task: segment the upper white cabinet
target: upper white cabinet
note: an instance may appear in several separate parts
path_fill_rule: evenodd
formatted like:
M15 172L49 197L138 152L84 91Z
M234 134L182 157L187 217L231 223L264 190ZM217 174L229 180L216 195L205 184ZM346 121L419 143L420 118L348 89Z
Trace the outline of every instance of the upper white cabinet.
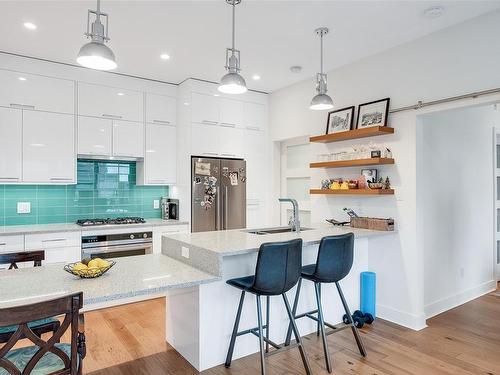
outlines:
M112 119L134 121L143 121L143 93L136 91L78 82L78 111L79 115L91 116Z
M177 156L176 139L176 126L147 123L146 126L146 149L144 163L138 163L137 172L137 185L167 185L176 183L177 168L176 167Z
M214 124L218 123L220 119L219 108L219 98L213 95L194 93L192 93L192 122L202 123L209 124Z
M249 129L257 130L258 129L264 129L267 123L267 117L266 108L264 105L250 102L245 102L243 106L243 125Z
M1 108L0 106L0 182L10 182L15 183L21 181L22 177L22 111L17 109Z
M225 157L229 158L238 157L243 157L243 129L237 128L235 126L223 125L212 125L200 123L192 123L191 144L191 155L210 157Z
M176 124L176 99L172 97L161 95L146 93L146 122L150 123L172 125Z
M113 155L119 157L130 157L137 158L144 157L144 124L139 122L119 121L114 120L113 123L112 143Z
M220 98L220 123L224 125L242 126L243 122L243 107L244 103L240 101L224 98Z
M265 194L266 185L262 182L268 179L266 175L267 168L265 167L268 162L266 156L266 142L265 135L263 131L244 129L244 146L244 157L247 162L247 198L251 199L262 200Z
M79 116L78 119L78 154L87 155L93 155L112 156L112 120L91 117Z
M29 74L15 72L4 70L0 70L0 101L0 106L36 110L73 114L75 110L74 102L75 86L74 81Z
M75 157L75 117L71 115L33 111L23 111L23 182L36 183L57 183L66 184L75 182L75 170L76 166Z

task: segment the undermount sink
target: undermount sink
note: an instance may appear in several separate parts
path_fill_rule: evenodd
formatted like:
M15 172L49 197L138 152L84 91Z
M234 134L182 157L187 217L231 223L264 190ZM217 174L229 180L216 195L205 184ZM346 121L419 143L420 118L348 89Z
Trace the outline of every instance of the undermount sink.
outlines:
M292 232L291 228L289 227L275 227L271 228L267 228L257 229L247 230L243 231L252 234L262 235L271 234L276 234L283 233ZM300 227L300 231L303 231L312 230L313 228Z

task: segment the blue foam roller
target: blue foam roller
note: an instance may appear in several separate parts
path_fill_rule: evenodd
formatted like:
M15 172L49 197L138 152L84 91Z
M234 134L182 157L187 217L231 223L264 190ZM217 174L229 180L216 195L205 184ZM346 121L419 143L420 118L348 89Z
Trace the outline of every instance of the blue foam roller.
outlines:
M360 275L360 310L364 313L370 313L375 319L376 315L376 274L373 272L362 272Z

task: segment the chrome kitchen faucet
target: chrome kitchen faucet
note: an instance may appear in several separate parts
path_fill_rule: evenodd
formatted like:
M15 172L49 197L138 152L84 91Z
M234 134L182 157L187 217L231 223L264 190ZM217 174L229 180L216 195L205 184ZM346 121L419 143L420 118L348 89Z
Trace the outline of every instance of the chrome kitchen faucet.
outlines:
M279 198L280 203L281 202L289 202L292 204L293 208L293 212L292 216L289 221L289 224L291 228L291 231L295 231L296 233L300 233L299 209L299 208L297 200L289 198Z

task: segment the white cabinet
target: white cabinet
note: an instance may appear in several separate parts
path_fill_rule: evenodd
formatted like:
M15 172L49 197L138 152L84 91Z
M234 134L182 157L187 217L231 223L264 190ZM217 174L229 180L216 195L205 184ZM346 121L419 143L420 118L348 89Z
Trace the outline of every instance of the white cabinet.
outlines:
M142 123L125 121L113 121L113 155L119 157L144 157L144 124Z
M258 199L247 199L247 204L246 208L247 208L246 224L247 228L257 228L266 226L265 219L265 214L264 205L262 201Z
M232 126L220 125L218 130L219 138L218 136L219 144L219 155L223 157L243 157L243 130Z
M143 93L131 90L91 84L85 83L78 83L78 114L82 115L107 118L134 121L143 121Z
M74 183L76 166L75 157L75 117L71 115L33 111L23 111L23 182L38 183Z
M246 128L254 130L263 129L266 127L267 121L267 117L266 108L264 105L250 102L245 102L243 106L243 123Z
M181 233L189 233L188 224L181 224L179 225L158 226L153 228L153 253L161 253L162 241L162 237L165 235L169 235Z
M176 124L176 99L172 97L161 95L146 93L146 122L149 123L172 125Z
M202 123L207 124L215 124L219 122L219 98L212 95L195 93L192 93L192 101L191 105L192 109L192 122Z
M244 129L244 157L246 161L247 171L247 199L258 199L263 200L265 197L266 182L268 179L266 175L267 170L266 166L268 162L266 156L266 144L265 133L262 131Z
M235 100L224 98L220 98L220 123L223 125L242 126L243 122L243 102Z
M219 131L220 127L216 125L212 125L197 123L193 123L191 129L191 151L192 155L199 156L204 156L208 157L213 156L219 156Z
M20 182L22 178L22 110L3 108L0 107L0 182Z
M146 124L146 146L144 162L137 164L137 185L162 185L175 184L177 172L176 163L177 152L176 151L176 127L167 125L149 124Z
M74 85L74 81L16 72L5 70L0 70L0 106L13 107L35 110L48 111L62 113L74 113L75 105L74 96L75 92Z
M79 261L81 258L81 232L65 232L63 233L27 234L25 237L25 247L26 251L39 250L43 250L45 253L45 260L42 264L47 264L63 262L66 263Z
M79 116L78 119L78 154L85 155L97 155L108 156L112 155L112 120L91 117Z
M6 236L0 236L0 253L17 252L25 251L24 250L24 235L8 235Z

